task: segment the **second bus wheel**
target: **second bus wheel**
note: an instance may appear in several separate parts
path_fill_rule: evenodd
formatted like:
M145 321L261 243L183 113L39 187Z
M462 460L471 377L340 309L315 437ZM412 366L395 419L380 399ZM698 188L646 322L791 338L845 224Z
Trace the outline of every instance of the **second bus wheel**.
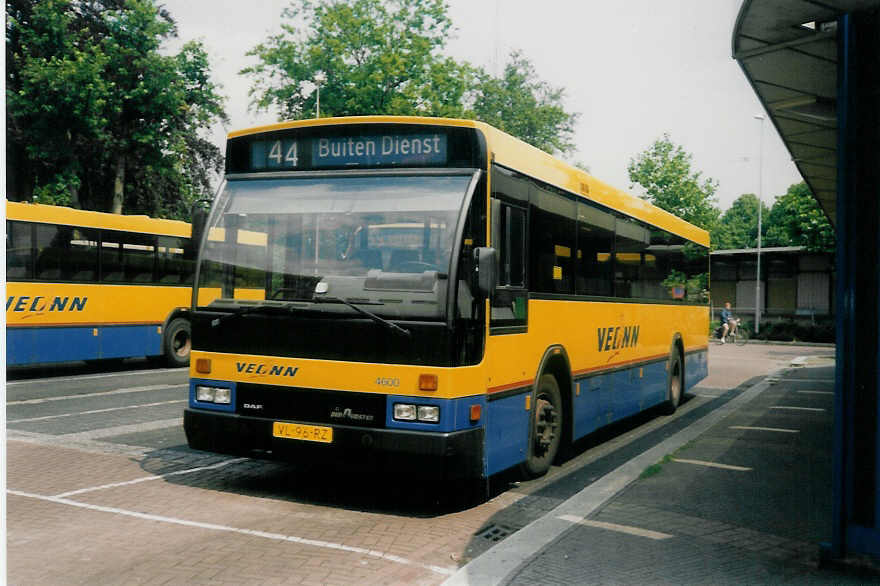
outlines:
M683 372L681 355L676 347L671 353L668 364L667 379L667 399L663 407L664 414L673 414L677 409L680 403L684 388L683 379Z
M190 351L192 346L191 341L191 329L189 321L183 318L174 318L168 325L164 333L163 340L163 353L169 366L174 367L183 367L189 364Z
M528 477L533 478L545 474L549 469L559 450L563 429L563 415L562 400L558 384L555 377L551 375L542 375L539 380L538 386L535 396L535 403L532 410L527 459L521 465L522 472Z

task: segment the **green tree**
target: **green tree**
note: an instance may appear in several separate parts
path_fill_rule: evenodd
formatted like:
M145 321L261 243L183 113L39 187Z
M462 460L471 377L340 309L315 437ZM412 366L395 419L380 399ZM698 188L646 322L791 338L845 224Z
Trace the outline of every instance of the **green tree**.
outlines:
M715 247L722 249L741 249L757 247L758 199L756 195L748 193L742 195L734 201L730 208L723 213L713 238ZM769 214L769 209L762 201L762 243L767 246L765 238L768 230Z
M769 215L766 243L767 246L803 246L812 252L833 252L835 248L835 238L834 229L821 209L806 183L802 182L790 186L785 194L777 197Z
M187 43L177 55L161 54L161 44L177 32L169 14L149 0L16 0L7 3L7 96L8 160L17 166L8 188L10 196L120 213L124 210L186 218L190 200L212 193L210 178L222 169L222 153L202 135L218 120L226 120L222 101L209 77L206 53L198 43Z
M320 87L321 116L388 115L411 115L474 118L490 123L546 151L566 153L573 149L572 134L577 115L566 112L562 105L564 90L540 81L533 66L521 53L513 52L502 76L496 78L466 62L461 63L441 54L452 28L444 0L327 0L323 2L296 0L282 14L282 32L267 39L247 54L256 58L258 63L240 72L252 79L252 107L261 111L276 111L281 119L313 118L318 97L314 80L323 77Z
M679 145L673 143L667 133L660 137L649 148L630 160L628 167L629 176L631 181L644 187L646 197L651 203L711 232L716 234L720 211L716 206L715 192L718 186L718 182L710 178L703 178L701 172L691 170L692 156Z
M248 55L257 57L259 63L240 72L253 78L252 105L259 110L275 110L284 119L313 118L317 96L313 83L320 72L326 77L320 88L321 116L341 116L379 114L396 115L464 116L463 97L470 86L473 69L441 55L452 25L443 0L365 0L316 2L297 0L282 12L282 32L251 50Z
M480 72L473 109L476 118L499 128L545 151L552 153L569 153L575 148L572 138L578 114L567 112L563 106L564 88L554 88L539 78L532 63L519 52L513 52L503 74L496 78Z

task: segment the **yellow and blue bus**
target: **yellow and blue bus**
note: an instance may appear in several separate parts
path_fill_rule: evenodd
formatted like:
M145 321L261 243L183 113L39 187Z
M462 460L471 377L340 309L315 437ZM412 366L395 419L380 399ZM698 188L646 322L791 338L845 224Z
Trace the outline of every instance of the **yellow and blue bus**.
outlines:
M420 471L482 487L489 476L518 466L528 477L544 474L564 446L608 424L658 405L674 411L684 392L708 374L708 233L644 201L626 194L486 124L473 121L411 117L354 117L289 122L231 133L227 145L226 180L208 218L198 263L196 287L220 292L210 304L194 306L190 396L184 419L189 446L201 450L287 459L416 460ZM234 299L241 287L250 289L249 299Z
M126 216L45 205L6 201L6 322L6 364L15 366L72 361L165 356L170 366L186 366L191 348L189 310L191 304L195 254L191 242L191 225L185 222L136 216Z

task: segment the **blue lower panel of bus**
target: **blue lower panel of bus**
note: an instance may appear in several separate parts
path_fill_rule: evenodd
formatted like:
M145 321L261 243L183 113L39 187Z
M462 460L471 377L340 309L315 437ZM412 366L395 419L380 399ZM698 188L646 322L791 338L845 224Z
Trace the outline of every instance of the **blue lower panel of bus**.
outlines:
M526 459L530 412L525 409L525 398L531 391L530 387L521 393L487 402L486 445L487 469L490 475L516 465Z
M690 353L685 356L685 390L689 389L708 376L708 351L699 351Z
M664 402L667 397L667 359L576 379L572 398L573 416L573 439L577 440L607 425L634 415ZM531 393L531 387L505 394L504 398L490 397L485 405L486 415L486 470L489 475L508 469L524 461L527 456L530 413L525 407L525 397ZM688 353L685 357L685 391L690 389L708 375L708 356L706 351Z
M575 380L575 394L573 398L573 439L578 439L610 423L636 414L660 403L666 399L666 360L613 372L595 375Z
M161 343L162 337L156 324L143 325L93 327L7 328L6 336L7 350L7 365L11 366L44 363L157 355L161 353Z
M575 380L575 395L573 399L573 439L577 440L608 424L631 416L666 401L667 385L666 359L659 361L613 372L600 374ZM685 355L685 390L690 389L708 375L708 352L701 351Z

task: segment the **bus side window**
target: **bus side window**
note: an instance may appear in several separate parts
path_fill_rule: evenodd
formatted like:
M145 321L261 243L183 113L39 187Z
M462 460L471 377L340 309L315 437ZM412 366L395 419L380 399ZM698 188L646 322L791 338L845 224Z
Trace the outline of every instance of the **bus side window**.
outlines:
M577 267L576 272L576 294L581 295L612 297L612 275L615 228L615 218L609 213L589 204L580 202L578 207Z
M148 283L154 281L154 268L156 261L156 237L149 235L111 231L103 231L101 253L102 281L111 282Z
M98 259L97 230L57 225L38 225L37 229L36 246L38 253L36 278L40 280L69 281L94 281L97 275Z
M194 267L193 259L188 254L186 248L189 244L185 238L163 236L158 238L158 262L157 279L160 284L191 284Z
M23 280L33 278L33 262L32 225L18 221L7 221L7 232L6 261L7 269L6 276L7 280Z
M573 267L573 251L575 247L576 227L575 229L576 205L574 200L564 196L549 187L543 188L532 185L530 191L529 241L530 277L529 287L531 291L541 293L572 294L574 290Z
M614 270L615 296L622 298L648 298L643 284L643 254L650 244L650 232L637 221L627 218L618 218L615 227L615 255Z

